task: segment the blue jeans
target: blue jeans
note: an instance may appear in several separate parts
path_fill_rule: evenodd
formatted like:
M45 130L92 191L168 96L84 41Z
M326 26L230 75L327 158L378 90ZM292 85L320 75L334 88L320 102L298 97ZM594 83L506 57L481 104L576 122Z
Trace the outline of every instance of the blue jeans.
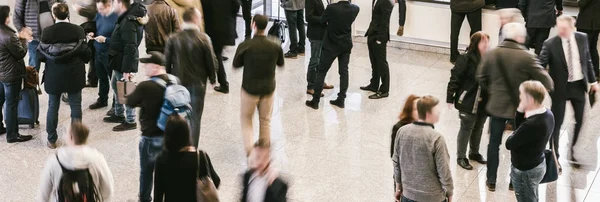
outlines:
M306 36L305 27L304 13L304 9L294 11L290 11L286 10L285 15L288 26L289 35L290 41L290 52L295 53L304 52Z
M125 103L119 103L118 99L116 99L117 95L117 89L116 85L119 80L123 79L123 73L115 70L113 70L112 75L111 85L113 89L115 99L115 115L121 117L125 117L125 121L130 124L135 123L135 119L136 113L135 108L131 107L125 105Z
M546 164L545 160L534 168L530 169L531 170L522 171L514 167L511 168L511 181L513 186L517 201L522 202L535 202L539 201L538 190L539 185L544 176L546 172Z
M311 56L308 67L307 74L307 81L308 85L307 86L307 90L314 90L317 68L319 64L321 55L322 45L322 41L320 40L310 40L311 46Z
M401 202L418 202L407 198L403 196L402 195ZM445 202L448 200L445 200L441 202Z
M195 82L197 83L191 86L186 86L186 87L190 93L191 102L192 110L191 122L190 124L192 141L193 145L197 148L199 143L199 138L201 131L201 120L203 112L206 90L206 85L201 82Z
M502 137L507 123L512 122L512 120L510 119L503 118L491 116L490 119L490 137L488 147L487 156L488 160L487 165L487 183L495 184L496 182L498 166L499 166L499 149L502 142Z
M99 84L99 91L98 95L99 97L97 101L101 103L108 103L108 100L109 96L108 96L110 89L110 81L112 74L112 70L110 70L109 66L109 62L108 58L107 51L96 51L95 56L95 68L96 74L98 78Z
M7 140L12 140L17 138L19 134L18 133L18 104L20 95L21 87L22 80L10 83L1 83L3 87L0 87L0 106L6 107L5 112L5 119L0 113L0 124L4 118L6 124L7 134Z
M150 137L142 136L140 140L139 146L140 162L140 179L139 177L140 185L139 196L141 202L150 202L152 199L151 194L153 187L153 174L155 166L157 156L162 152L163 140L163 136L154 137Z
M51 143L56 143L58 137L56 129L58 124L58 115L60 104L61 94L49 94L49 103L47 115L47 123L46 130L48 134L48 141ZM71 121L82 120L82 106L81 108L82 96L81 91L77 91L79 92L68 93L68 99L71 110Z
M35 67L35 68L39 73L39 70L41 66L41 62L38 60L37 55L37 47L38 47L40 42L38 40L34 40L30 42L29 41L28 46L29 60L29 64L27 65Z

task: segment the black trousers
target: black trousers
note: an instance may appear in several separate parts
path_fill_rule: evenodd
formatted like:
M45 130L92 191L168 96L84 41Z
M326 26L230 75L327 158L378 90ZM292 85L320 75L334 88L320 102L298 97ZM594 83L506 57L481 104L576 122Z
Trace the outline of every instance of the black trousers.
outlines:
M571 148L576 144L582 126L584 114L585 105L586 101L586 90L583 86L587 85L580 83L584 81L578 81L576 82L572 82L565 84L567 85L566 96L563 97L559 96L552 95L552 105L551 109L554 115L555 119L555 125L551 140L554 145L555 151L558 159L559 155L559 144L560 130L564 120L566 105L566 101L570 101L573 108L576 122L571 141Z
M599 58L598 45L598 41L600 33L600 30L594 30L578 29L578 31L586 33L588 36L589 48L592 59L594 70L596 77L600 76Z
M390 79L389 66L387 60L387 42L378 42L376 37L368 37L367 42L372 71L372 77L369 86L375 89L378 89L378 92L385 93L389 93L390 83ZM381 86L379 85L381 79Z
M399 8L399 26L404 26L406 21L406 0L398 0Z
M550 31L551 28L527 28L528 40L527 38L526 46L529 48L533 47L535 50L535 55L539 55L543 46L544 41L548 39Z
M229 88L229 84L227 80L227 76L224 68L223 59L222 53L223 55L223 50L224 46L219 43L215 43L215 41L213 41L213 49L218 61L217 79L221 87L227 89Z
M252 33L251 23L252 21L252 13L251 15L252 7L252 0L241 0L242 15L245 22L245 38L250 38Z
M460 30L462 26L463 22L466 16L471 29L470 36L477 32L482 30L482 9L477 10L472 12L467 13L463 13L457 12L452 11L451 20L451 40L450 38L451 46L451 58L450 56L451 61L456 61L456 60L460 54L458 49L458 45Z
M335 51L324 49L322 49L320 61L317 70L316 82L314 88L313 101L319 101L321 97L320 96L322 92L325 79L327 73L336 58L338 59L339 72L340 78L340 90L338 94L338 99L345 99L349 83L349 73L348 66L350 58L351 50L345 51Z

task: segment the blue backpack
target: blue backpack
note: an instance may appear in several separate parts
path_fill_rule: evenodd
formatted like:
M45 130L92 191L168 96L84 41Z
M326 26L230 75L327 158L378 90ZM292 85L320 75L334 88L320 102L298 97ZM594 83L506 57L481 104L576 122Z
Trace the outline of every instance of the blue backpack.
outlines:
M157 127L164 131L168 119L173 113L177 113L188 121L189 125L191 118L191 100L189 91L183 86L179 84L178 79L175 75L168 74L169 82L167 82L157 76L150 79L165 89L164 101L157 122Z

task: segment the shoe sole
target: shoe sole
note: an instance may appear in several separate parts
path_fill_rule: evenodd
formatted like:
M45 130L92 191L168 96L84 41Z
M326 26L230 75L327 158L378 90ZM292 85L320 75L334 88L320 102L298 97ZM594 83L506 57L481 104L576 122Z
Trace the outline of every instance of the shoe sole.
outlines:
M297 55L301 56L305 56L305 53L300 53Z
M136 127L134 128L120 129L113 129L113 132L120 132L134 130L138 128Z

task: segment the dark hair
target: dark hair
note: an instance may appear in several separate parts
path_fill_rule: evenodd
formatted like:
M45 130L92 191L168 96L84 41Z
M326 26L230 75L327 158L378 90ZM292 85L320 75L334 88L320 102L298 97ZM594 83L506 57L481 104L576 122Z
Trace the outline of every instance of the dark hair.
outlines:
M414 122L414 117L412 117L414 104L415 100L417 100L421 98L417 95L411 94L407 99L400 114L399 118L401 123L404 124L408 124Z
M417 103L417 107L419 118L423 120L426 119L426 116L428 112L432 112L431 111L434 107L438 105L439 101L438 99L430 95L426 96L425 96L418 101Z
M258 14L254 16L252 20L255 24L259 31L260 30L265 30L269 22L267 17L263 15Z
M489 40L489 35L482 31L478 31L472 35L470 39L470 43L467 49L468 52L473 52L479 55L481 54L478 47L480 42L484 39L484 38Z
M10 7L5 5L1 5L0 8L0 24L3 25L10 16Z
M125 8L129 9L131 7L132 1L133 0L116 0L116 1L121 3L124 4Z
M94 2L99 3L101 3L106 5L107 4L112 3L112 0L97 0Z
M174 112L168 119L165 128L165 132L164 147L167 152L176 152L184 147L189 146L193 146L189 126L187 120L178 114Z
M186 7L182 15L183 21L186 22L192 22L194 18L197 14L197 9L193 7Z
M89 128L86 126L80 121L76 121L72 122L70 127L71 131L71 137L76 145L82 145L86 143L89 135Z
M60 20L64 20L68 18L69 16L69 8L67 4L65 3L56 3L56 4L52 6L52 12L57 19Z

